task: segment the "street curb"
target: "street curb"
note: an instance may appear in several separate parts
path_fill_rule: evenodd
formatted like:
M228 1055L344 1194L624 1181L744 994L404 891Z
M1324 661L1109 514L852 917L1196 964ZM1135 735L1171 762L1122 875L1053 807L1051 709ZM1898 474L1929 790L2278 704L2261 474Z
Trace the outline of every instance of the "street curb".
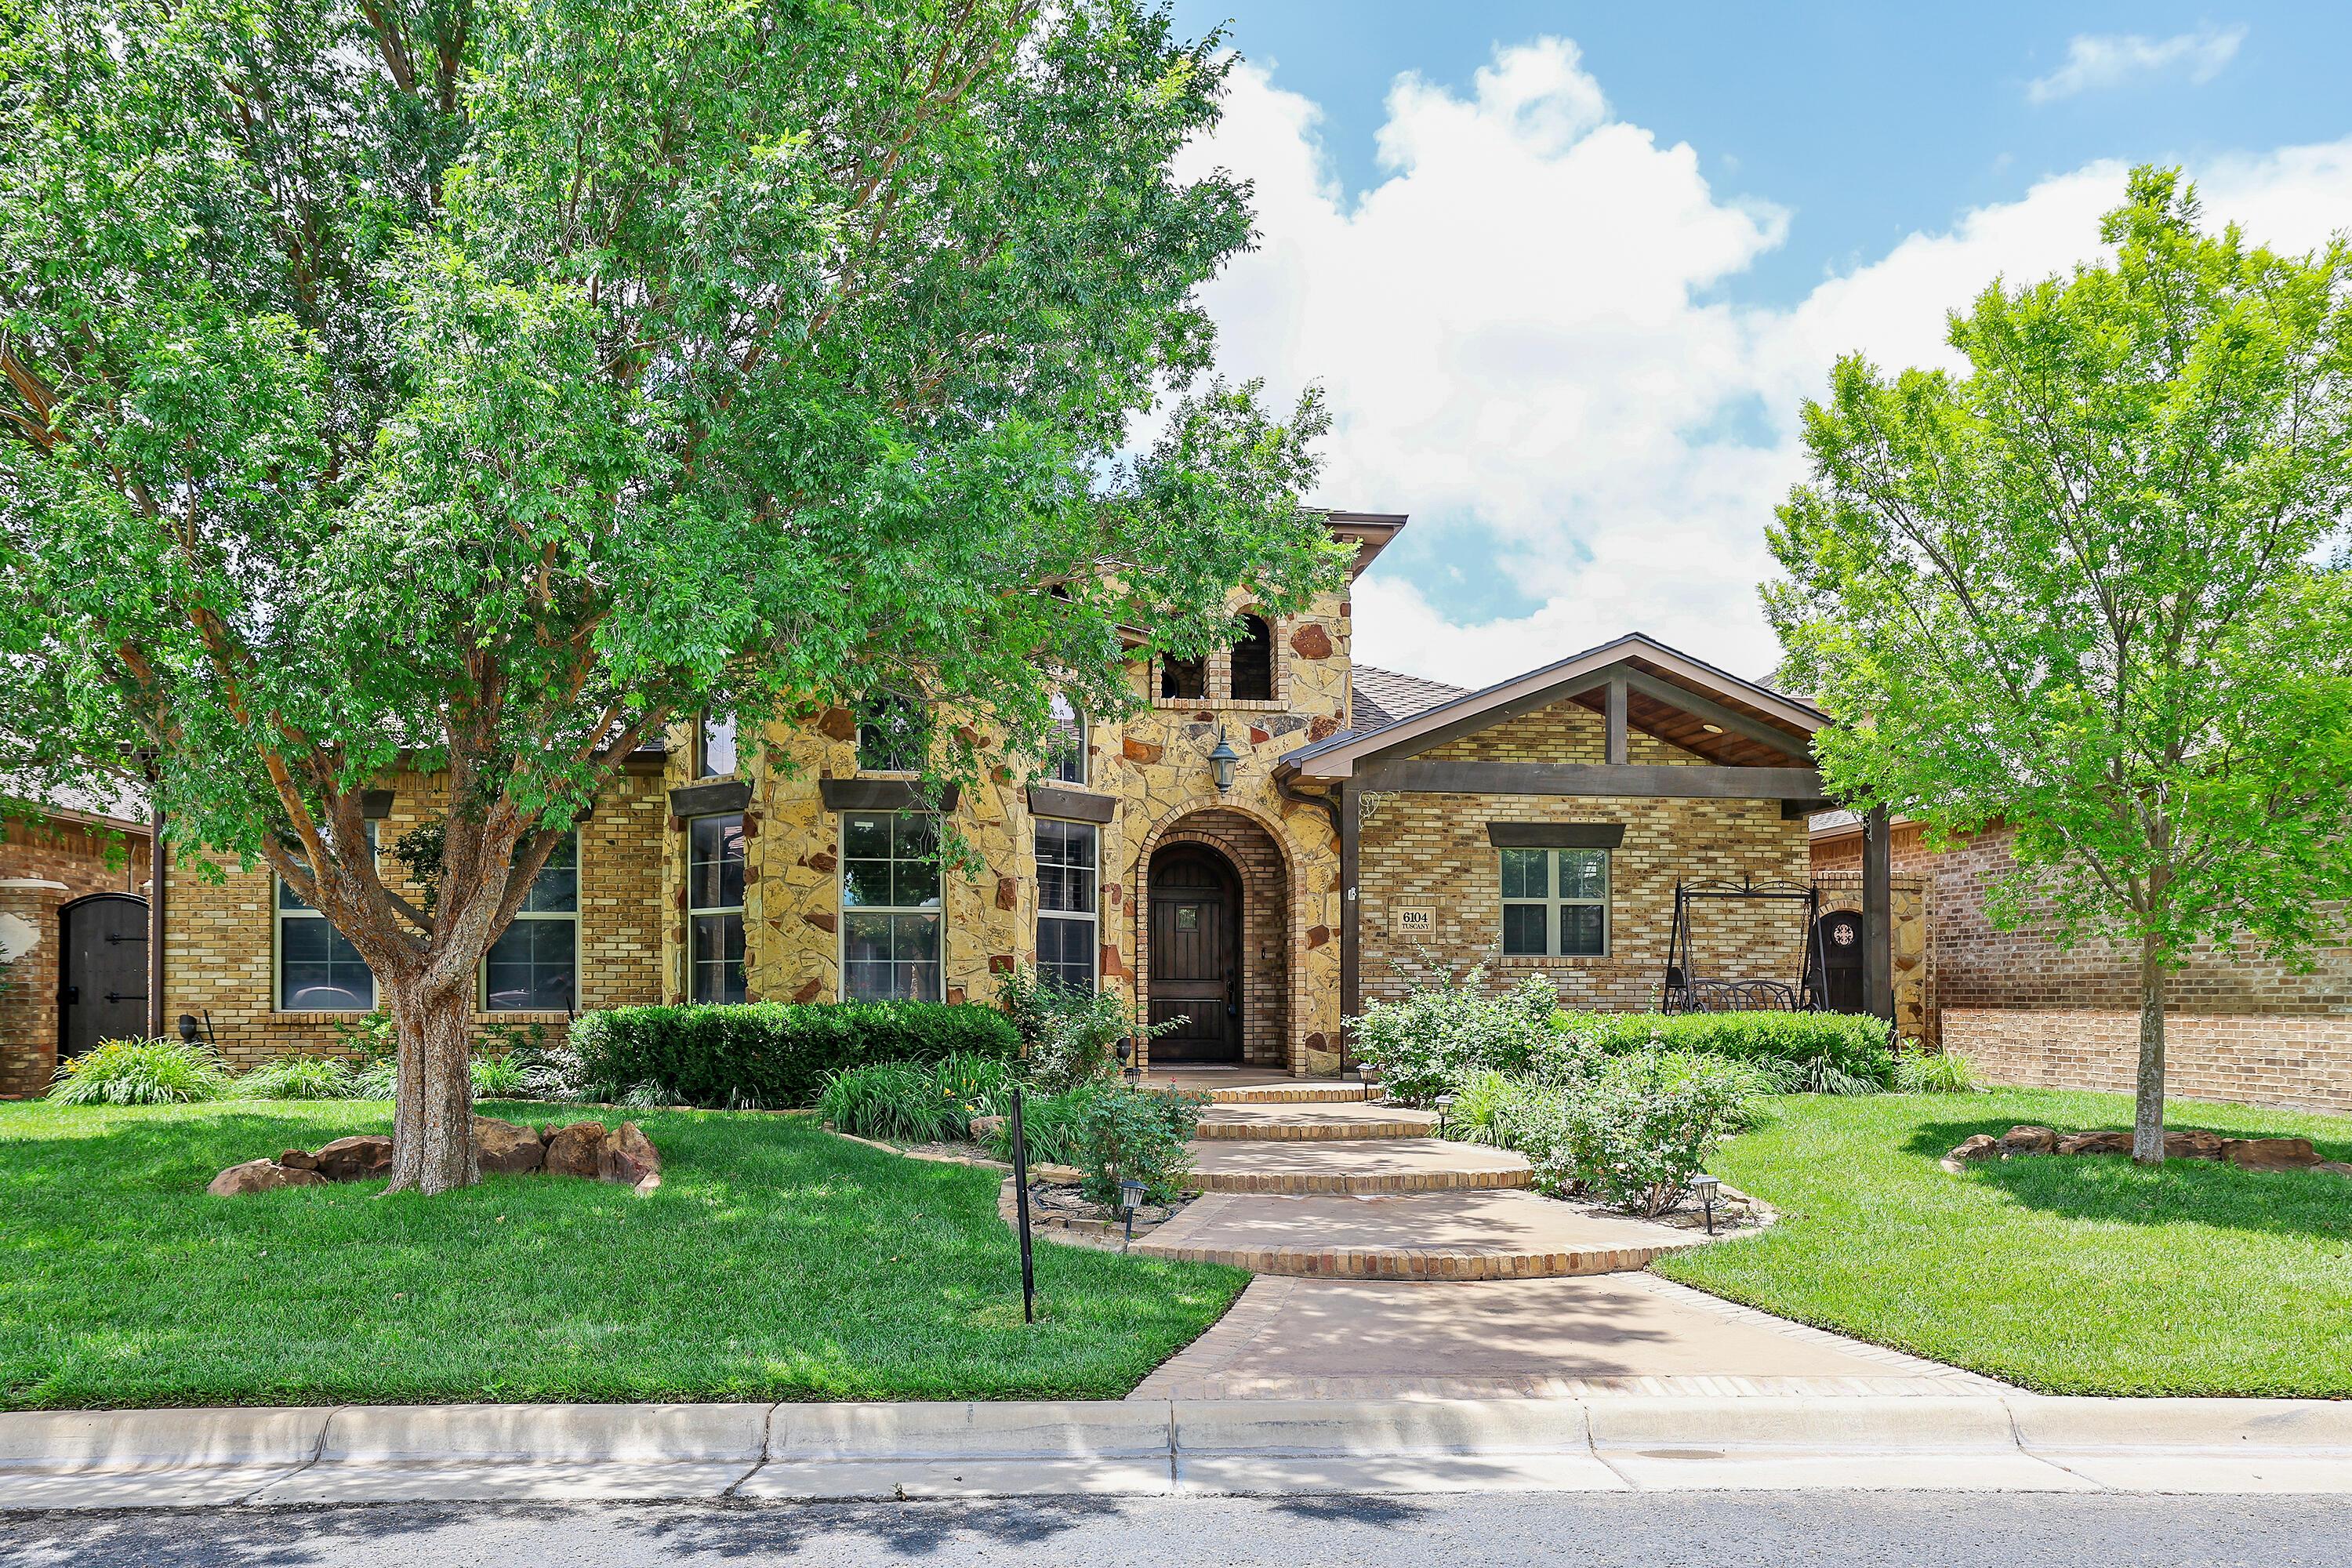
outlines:
M2352 1493L2352 1404L2291 1400L2125 1400L2016 1394L1336 1401L1278 1400L614 1405L445 1405L0 1414L0 1510L388 1501L693 1498L807 1499L1512 1490L1882 1489Z

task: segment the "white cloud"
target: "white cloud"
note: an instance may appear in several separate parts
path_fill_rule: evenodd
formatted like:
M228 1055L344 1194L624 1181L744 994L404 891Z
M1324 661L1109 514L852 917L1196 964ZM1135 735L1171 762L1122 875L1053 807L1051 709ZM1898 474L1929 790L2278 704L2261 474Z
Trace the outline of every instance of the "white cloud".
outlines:
M1872 264L1827 279L1791 310L1734 309L1708 294L1781 240L1784 213L1711 191L1694 152L1615 118L1570 44L1552 40L1503 51L1462 95L1407 76L1391 89L1379 142L1383 177L1353 202L1343 196L1318 145L1318 110L1252 65L1237 69L1224 124L1189 157L1255 178L1262 245L1207 289L1228 374L1264 376L1277 397L1320 380L1335 417L1322 499L1335 506L1412 512L1421 539L1465 578L1504 580L1539 607L1526 616L1482 622L1442 610L1448 598L1385 561L1357 587L1357 653L1367 661L1465 683L1486 683L1638 629L1742 674L1763 674L1778 658L1755 589L1773 570L1763 539L1773 507L1805 473L1796 415L1838 354L1859 350L1885 366L1948 362L1943 317L2000 274L2020 281L2063 270L2096 252L2096 216L2121 197L2126 169L2106 163L2042 180L2017 201L1967 212L1946 234L1914 235ZM2352 215L2352 142L2213 163L2194 170L2213 218L2238 218L2257 239L2304 249Z
M2134 78L2179 71L2196 85L2210 80L2231 60L2247 34L2245 26L2223 29L2210 26L2160 39L2129 34L2077 35L2069 41L2067 57L2058 69L2028 84L2028 100L2042 104L2087 91L2116 87Z

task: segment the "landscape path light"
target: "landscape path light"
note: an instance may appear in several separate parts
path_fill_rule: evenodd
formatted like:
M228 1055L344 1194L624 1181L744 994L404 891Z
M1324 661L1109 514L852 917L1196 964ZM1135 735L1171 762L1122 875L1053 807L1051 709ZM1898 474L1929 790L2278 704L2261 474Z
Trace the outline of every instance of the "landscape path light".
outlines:
M1693 1177L1690 1185L1691 1194L1700 1201L1705 1212L1706 1235L1715 1235L1715 1205L1720 1185L1718 1178L1703 1173Z

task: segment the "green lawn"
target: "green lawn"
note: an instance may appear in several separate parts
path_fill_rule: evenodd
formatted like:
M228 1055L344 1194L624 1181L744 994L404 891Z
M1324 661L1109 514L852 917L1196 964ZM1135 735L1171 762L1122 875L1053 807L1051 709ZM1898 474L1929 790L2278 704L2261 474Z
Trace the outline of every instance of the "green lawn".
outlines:
M1782 1100L1771 1123L1725 1146L1711 1170L1779 1207L1783 1220L1763 1235L1668 1259L1659 1271L1726 1298L2046 1391L2079 1394L2352 1396L2352 1180L2323 1173L2254 1173L2205 1162L2171 1162L2150 1173L2120 1157L2021 1158L1946 1173L1937 1161L1965 1136L2032 1121L2067 1130L2129 1126L2130 1102L2115 1096L2006 1089L1984 1095ZM2333 1160L2352 1159L2352 1119L2177 1102L2168 1124L2244 1135L2305 1135Z
M371 1183L212 1199L203 1186L224 1165L352 1132L388 1131L387 1104L259 1102L173 1108L78 1109L0 1104L0 1408L337 1402L782 1400L1116 1397L1215 1321L1247 1280L1242 1271L1038 1245L1039 1323L1023 1325L1015 1245L995 1213L995 1173L905 1160L830 1137L801 1119L680 1110L634 1113L664 1156L665 1186L646 1198L616 1186L530 1176L491 1177L477 1190L434 1198L379 1198ZM611 1114L511 1104L484 1110L532 1124Z

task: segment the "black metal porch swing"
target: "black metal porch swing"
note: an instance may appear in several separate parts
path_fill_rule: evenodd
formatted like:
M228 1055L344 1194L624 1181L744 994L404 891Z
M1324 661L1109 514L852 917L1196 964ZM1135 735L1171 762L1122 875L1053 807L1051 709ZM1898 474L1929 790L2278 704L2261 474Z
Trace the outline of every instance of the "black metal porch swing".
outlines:
M1757 881L1745 876L1740 881L1677 882L1661 1003L1663 1012L1825 1011L1824 976L1828 959L1822 944L1819 890L1812 884L1781 880ZM1796 983L1772 978L1703 976L1696 974L1692 946L1694 906L1703 900L1781 901L1799 903L1804 906L1804 959Z

